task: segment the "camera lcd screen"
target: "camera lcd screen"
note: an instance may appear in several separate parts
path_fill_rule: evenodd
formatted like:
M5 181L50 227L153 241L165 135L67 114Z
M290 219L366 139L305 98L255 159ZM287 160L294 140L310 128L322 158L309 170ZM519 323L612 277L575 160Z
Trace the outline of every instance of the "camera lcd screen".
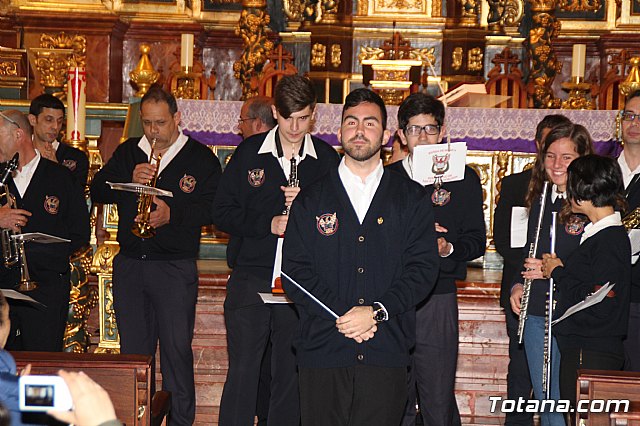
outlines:
M25 406L50 407L54 407L54 402L55 386L51 384L46 385L44 384L25 384Z

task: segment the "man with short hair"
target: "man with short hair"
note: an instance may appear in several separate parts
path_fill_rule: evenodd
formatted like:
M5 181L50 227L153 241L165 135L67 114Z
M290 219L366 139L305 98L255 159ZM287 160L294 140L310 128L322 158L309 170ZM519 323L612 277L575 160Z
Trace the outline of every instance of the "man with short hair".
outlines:
M15 198L16 208L5 205L0 208L0 228L12 230L17 233L39 232L70 240L70 242L44 244L28 241L24 246L30 278L38 284L28 295L43 304L38 306L26 303L12 302L12 321L20 331L19 339L10 342L8 348L12 350L45 351L61 351L69 306L70 288L70 255L88 245L90 232L88 209L80 188L74 182L69 170L56 163L45 158L34 147L32 141L31 126L26 116L17 110L0 111L0 162L8 162L17 152L19 156L18 169L6 180L10 195ZM21 275L20 261L8 271L3 265L0 286L10 289L17 285Z
M626 98L624 109L621 113L620 118L623 146L623 150L618 159L618 163L621 168L628 206L625 215L640 207L640 183L638 182L640 174L640 91L635 91ZM632 267L630 310L627 337L624 342L625 356L625 363L624 370L640 372L640 262L636 262Z
M240 116L238 120L238 128L243 139L247 139L255 134L263 133L269 131L277 124L272 111L273 102L272 98L264 96L256 96L245 101L241 107Z
M461 422L454 391L458 349L458 313L456 280L464 280L467 272L467 262L482 256L485 250L486 240L482 189L479 178L475 171L467 166L462 180L429 185L425 187L431 198L427 202L433 206L440 264L438 279L432 294L417 307L416 347L413 353L413 366L410 378L407 409L403 425L414 425L416 416L415 404L417 391L423 424L430 426L444 426L459 425ZM398 109L398 134L403 144L408 147L409 155L402 161L391 164L388 168L412 179L414 147L420 145L441 143L446 133L444 104L432 96L421 93L415 93L406 98Z
M346 154L338 167L331 167L328 174L301 192L293 207L284 247L283 270L338 315L336 319L288 280L282 279L285 289L298 308L301 323L295 343L300 379L302 422L305 426L398 425L402 419L407 395L407 368L410 361L409 352L415 342L415 306L429 294L436 281L439 263L435 235L433 210L427 194L421 186L383 168L379 151L389 138L386 108L380 96L367 89L356 89L346 97L338 135Z
M522 269L523 252L524 240L521 247L511 247L511 227L512 215L514 207L525 207L525 199L531 178L532 168L527 170L504 177L501 182L499 199L495 210L493 235L497 252L504 258L500 298L500 304L505 311L505 318L509 343L509 361L507 377L507 398L515 401L520 397L527 399L531 396L532 388L529 370L525 353L524 345L519 344L518 332L519 317L513 312L509 301L513 279ZM571 123L568 118L559 114L551 114L544 117L537 125L535 137L536 149L540 147L542 142L551 129L560 124ZM514 411L505 414L505 425L531 426L533 422L533 413L525 412L521 413Z
M231 235L227 250L227 262L233 270L227 284L227 294L224 305L229 361L229 367L220 405L219 425L253 425L255 412L260 364L267 346L267 341L271 341L271 396L268 413L268 425L299 426L300 417L296 369L292 341L298 322L297 312L291 304L265 305L257 292L270 292L278 238L286 233L288 217L285 213L296 197L301 188L287 186L291 170L291 158L295 159L299 184L303 187L320 177L339 161L336 151L322 140L310 135L316 101L316 95L311 81L298 75L283 77L276 86L272 114L279 124L267 133L255 135L245 140L238 146L224 172L213 210L214 222L218 228Z
M91 185L91 195L94 202L117 204L119 218L117 238L121 250L113 262L113 294L122 353L151 355L154 359L159 340L163 388L171 393L171 408L168 425L192 425L195 418L195 393L192 345L199 278L196 262L198 257L201 227L211 223L211 210L221 173L219 160L210 149L184 134L179 126L181 119L174 96L154 85L142 98L140 104L140 116L144 134L141 138L131 138L118 146L110 160L95 176ZM135 193L111 190L107 182L148 184L155 179L157 188L172 192L172 197L152 196L153 208L148 217L148 224L155 229L155 236L140 237L132 233L132 227L143 219L138 211L139 199Z
M51 94L43 94L38 96L31 101L28 118L33 130L33 145L45 158L63 165L70 170L75 181L84 189L87 182L89 163L87 155L79 149L70 146L57 140L64 123L65 110L63 102Z

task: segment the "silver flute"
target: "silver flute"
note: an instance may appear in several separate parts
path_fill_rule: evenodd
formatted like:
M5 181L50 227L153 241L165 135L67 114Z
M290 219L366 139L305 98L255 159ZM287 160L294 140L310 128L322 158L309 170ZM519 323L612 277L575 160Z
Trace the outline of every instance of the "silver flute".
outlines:
M531 285L534 279L525 279L523 285L523 292L521 300L521 305L519 317L518 332L517 332L519 344L522 344L525 324L527 318L527 314L531 288ZM533 259L536 255L544 214L548 190L550 183L545 180L540 200L540 209L534 239L530 244L528 257Z

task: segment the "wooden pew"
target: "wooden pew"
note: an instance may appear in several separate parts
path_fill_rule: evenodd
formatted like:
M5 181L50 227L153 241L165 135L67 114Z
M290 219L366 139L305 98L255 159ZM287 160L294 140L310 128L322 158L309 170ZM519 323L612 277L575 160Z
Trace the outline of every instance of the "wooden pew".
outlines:
M169 394L165 392L157 392L152 401L150 396L151 384L151 357L140 355L90 354L35 352L12 352L19 369L23 368L28 364L32 365L31 374L46 375L55 375L61 369L69 371L83 371L107 391L114 405L118 419L128 426L159 425L169 410Z
M616 413L610 412L614 406L609 410L601 412L578 413L577 418L580 425L589 426L634 425L638 425L640 417L640 373L616 371L584 370L579 370L577 384L577 401L584 400L592 401L598 399L607 401L614 400L630 400L628 413Z

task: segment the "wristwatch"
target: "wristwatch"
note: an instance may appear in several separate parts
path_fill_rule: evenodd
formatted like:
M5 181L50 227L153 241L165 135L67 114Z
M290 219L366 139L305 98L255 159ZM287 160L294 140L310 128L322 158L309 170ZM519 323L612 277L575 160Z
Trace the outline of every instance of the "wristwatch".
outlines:
M373 311L373 319L377 322L375 323L380 323L388 320L388 313L382 304L378 302L374 302L372 305Z

